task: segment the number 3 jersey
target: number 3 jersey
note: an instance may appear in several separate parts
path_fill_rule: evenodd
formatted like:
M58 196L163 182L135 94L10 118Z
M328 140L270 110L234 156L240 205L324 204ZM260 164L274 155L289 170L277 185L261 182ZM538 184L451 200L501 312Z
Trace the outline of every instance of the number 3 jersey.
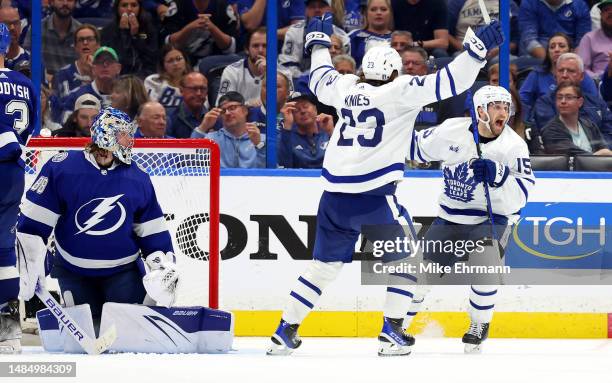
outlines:
M45 243L54 229L57 262L76 273L89 276L110 275L126 267L137 259L141 252L145 256L157 250L167 252L173 250L170 236L149 175L139 169L135 163L128 165L116 163L106 170L100 169L92 155L85 151L68 151L56 155L45 164L31 188L27 191L18 225L18 231L42 237Z
M463 224L477 224L488 220L487 205L482 182L477 183L473 178L473 172L469 167L470 160L478 158L475 141L471 129L471 118L455 118L447 120L439 126L413 133L409 159L420 162L441 161L444 180L443 191L439 198L439 217L452 222ZM529 193L535 183L535 179L530 164L528 148L524 140L507 125L499 136L486 142L481 138L482 158L496 161L508 167L508 174L501 186L489 188L493 214L507 217L509 222L516 222L522 208L526 205Z
M464 52L455 58L451 63L434 74L423 76L402 75L391 82L381 86L373 86L366 83L358 83L359 78L353 74L341 75L334 69L327 49L315 47L312 54L312 66L309 85L310 89L322 103L335 107L339 117L326 151L322 172L322 177L325 190L333 192L358 193L368 191L403 178L405 160L407 156L416 118L423 106L461 93L471 86L484 63L473 58ZM363 61L362 66L369 65Z
M6 69L0 69L0 162L16 160L20 157L22 151L21 146L26 144L27 140L33 129L37 124L37 114L38 106L36 96L31 82L27 77L20 73ZM19 161L22 167L23 162Z

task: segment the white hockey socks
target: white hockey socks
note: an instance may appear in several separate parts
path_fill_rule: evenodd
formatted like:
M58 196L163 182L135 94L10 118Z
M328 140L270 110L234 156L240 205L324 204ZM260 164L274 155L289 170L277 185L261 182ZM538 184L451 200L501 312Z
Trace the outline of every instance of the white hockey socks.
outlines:
M406 331L410 326L414 318L421 310L421 308L426 296L429 292L431 290L431 286L425 285L419 285L414 294L412 301L403 321L402 328Z
M473 322L482 323L490 323L492 319L497 292L498 285L473 285L470 287L469 304L468 311Z
M343 266L343 262L329 262L329 263L313 260L308 266L298 279L291 291L289 301L282 315L282 319L291 324L300 324L303 320L314 307L326 286L336 278Z

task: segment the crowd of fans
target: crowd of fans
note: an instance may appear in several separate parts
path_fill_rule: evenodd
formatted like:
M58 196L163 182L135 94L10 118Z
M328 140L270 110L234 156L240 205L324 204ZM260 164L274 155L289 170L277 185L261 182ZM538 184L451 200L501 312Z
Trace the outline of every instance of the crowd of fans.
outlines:
M423 76L439 70L463 50L462 41L469 28L475 29L484 22L477 0L277 0L278 43L277 106L266 108L266 37L272 31L265 27L267 0L46 0L42 25L42 51L45 80L42 92L43 133L54 136L88 136L92 118L104 106L113 106L127 113L138 123L137 137L166 138L209 138L221 145L222 167L266 167L266 131L276 129L279 168L320 168L337 118L336 110L318 102L308 89L309 60L303 57L304 30L308 19L331 11L335 23L330 52L335 68L342 74L358 74L364 53L374 45L388 43L402 55L404 75ZM511 0L510 33L511 62L510 87L514 105L510 127L528 142L532 154L612 155L612 0ZM6 60L7 67L29 73L31 41L30 1L0 0L0 20L11 30L11 41ZM417 129L435 126L447 118L467 115L465 95L425 106L417 118ZM489 62L473 88L499 82L498 50L489 52ZM484 0L492 18L499 18L499 0ZM276 127L267 127L266 114L269 108L276 113Z

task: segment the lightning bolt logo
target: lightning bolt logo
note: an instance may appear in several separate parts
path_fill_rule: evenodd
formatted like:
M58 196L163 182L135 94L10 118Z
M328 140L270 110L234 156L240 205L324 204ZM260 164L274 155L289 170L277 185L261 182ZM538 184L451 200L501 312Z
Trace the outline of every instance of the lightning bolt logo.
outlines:
M75 224L79 231L75 235L83 233L99 236L111 233L120 227L125 222L126 214L124 206L118 201L124 194L121 194L113 197L101 198L93 199L82 206L78 209L75 215ZM120 216L116 223L107 229L101 230L92 230L95 226L104 221L107 214L112 211L117 206L120 210ZM79 221L79 214L83 208L91 204L98 202L97 206L92 211L92 216L81 225Z

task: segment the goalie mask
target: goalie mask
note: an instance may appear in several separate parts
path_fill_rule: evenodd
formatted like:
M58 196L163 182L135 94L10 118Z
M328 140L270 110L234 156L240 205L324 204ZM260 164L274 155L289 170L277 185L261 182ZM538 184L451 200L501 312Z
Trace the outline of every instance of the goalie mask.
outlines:
M133 144L136 127L128 115L121 111L111 107L102 109L93 122L91 129L92 142L102 149L112 152L115 158L124 163L129 165L131 162L131 151Z
M400 75L402 68L402 61L400 56L395 49L394 49L387 45L383 46L375 46L369 49L365 54L362 61L362 70L365 78L371 80L386 81L390 79L395 70Z
M507 116L503 122L502 129L507 124L510 117L513 113L512 98L510 93L505 88L498 86L493 86L487 85L476 91L473 97L473 105L476 117L480 122L484 123L487 128L493 133L490 123L492 122L491 117L488 112L488 108L491 104L504 106L508 108ZM478 111L479 106L483 110L485 119L482 119Z
M11 37L10 32L8 28L5 23L0 23L0 54L5 56L8 51L11 41Z

